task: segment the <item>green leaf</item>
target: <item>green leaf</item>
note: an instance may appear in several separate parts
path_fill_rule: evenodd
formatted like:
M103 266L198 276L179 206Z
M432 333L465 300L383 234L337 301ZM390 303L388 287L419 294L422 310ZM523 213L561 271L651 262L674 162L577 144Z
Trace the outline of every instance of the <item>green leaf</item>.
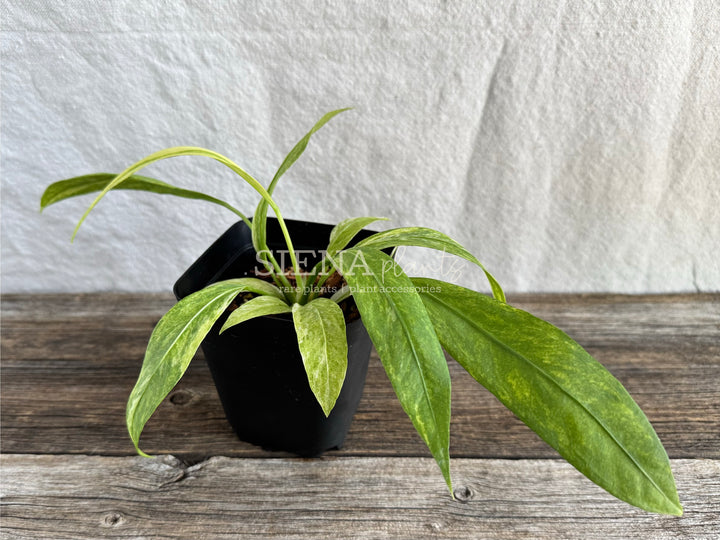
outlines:
M271 196L279 180L284 174L304 152L311 137L329 121L335 116L352 108L343 108L326 113L313 127L313 128L300 139L284 159L274 176L267 190ZM256 209L253 219L252 237L254 249L258 252L267 249L266 228L266 224L268 205L265 200L261 200Z
M490 284L494 297L501 302L507 301L500 285L481 263L478 259L457 242L446 235L436 230L422 227L407 227L393 229L377 233L359 242L356 247L372 247L378 249L400 246L412 246L428 248L450 253L465 259L479 266L483 271Z
M126 412L126 420L129 433L138 453L147 456L139 448L139 438L144 426L159 405L181 378L203 339L211 329L215 322L239 293L245 291L259 292L265 288L258 283L268 284L254 278L243 278L218 282L182 299L165 314L155 327L149 341L140 374L128 400Z
M258 253L264 253L267 249L267 216L268 204L262 199L258 204L252 222L252 241L254 249Z
M275 175L268 189L268 193L272 194L279 179L297 160L305 150L309 141L313 134L320 130L327 122L337 115L353 108L349 107L328 112L321 118L303 138L299 140L283 161Z
M240 278L233 280L229 280L227 281L241 282L245 288L244 291L252 292L264 296L276 298L284 302L285 298L282 291L278 287L271 283L257 278Z
M340 253L332 262L350 286L360 314L400 402L437 462L449 487L452 492L449 467L449 439L451 382L446 360L425 308L411 281L388 255L372 248L353 248Z
M116 188L146 166L158 161L174 157L195 155L209 157L223 164L240 176L263 197L278 215L279 211L277 206L270 196L260 183L236 164L226 157L207 149L195 147L173 147L153 153L127 168L106 185L84 213L76 227L71 239L74 239L80 227L92 210L109 191ZM277 215L284 233L287 238L287 232L282 217Z
M223 326L220 331L221 334L226 330L231 327L253 318L269 315L273 315L292 312L290 306L284 301L274 296L260 296L252 299L245 302L232 312Z
M118 175L110 173L97 173L72 178L56 182L47 187L41 198L41 211L48 206L69 198L88 194L104 190ZM159 194L168 194L189 199L202 200L222 206L230 210L243 219L247 219L241 212L226 202L200 192L179 188L155 179L133 174L115 188L118 189L144 191Z
M677 515L682 513L667 454L647 418L622 385L579 345L559 329L525 312L489 298L477 292L436 280L416 278L413 283L422 289L420 294L443 346L468 372L568 461L591 480L618 498L648 511Z
M322 408L325 415L329 416L341 391L346 374L348 349L344 316L340 306L326 298L319 298L304 305L294 304L292 310L294 324L298 339L298 344L308 378L310 387Z
M329 244L327 250L331 257L341 250L345 248L359 232L372 223L381 220L388 220L388 218L376 217L357 217L344 220L340 222L332 229L329 240Z

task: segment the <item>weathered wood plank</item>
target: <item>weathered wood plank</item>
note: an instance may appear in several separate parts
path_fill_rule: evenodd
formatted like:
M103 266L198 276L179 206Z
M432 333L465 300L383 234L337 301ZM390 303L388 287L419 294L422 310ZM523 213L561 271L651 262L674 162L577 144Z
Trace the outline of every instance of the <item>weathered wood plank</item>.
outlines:
M397 538L415 539L422 538L576 538L595 539L622 538L715 538L720 527L720 463L708 460L676 460L672 463L685 513L681 518L649 514L614 499L563 462L552 460L489 460L457 459L453 464L457 500L452 500L432 459L421 458L238 459L217 457L188 467L170 456L160 459L65 456L8 455L3 457L2 538L211 538Z
M72 360L5 362L2 372L2 449L6 452L82 453L112 455L129 455L134 453L124 425L124 405L139 368L138 359L120 359L115 362L95 362L103 352L99 349L97 354L89 354L90 361ZM628 387L653 422L672 457L718 457L720 453L720 415L718 411L718 367L698 366L676 370L662 365L663 357L636 357L613 371ZM143 438L144 448L149 451L207 455L263 455L260 449L237 441L226 423L206 366L201 360L195 362L184 379L150 422ZM469 457L553 457L554 453L500 404L452 362L453 392L452 454ZM364 396L342 455L428 455L402 412L378 361L373 360Z
M124 426L124 405L139 370L146 342L155 322L174 301L167 295L100 294L96 295L54 295L4 296L2 306L2 373L1 377L2 451L7 452L130 455L134 452ZM720 458L720 294L654 296L556 295L522 295L512 302L559 325L580 341L626 385L654 424L671 457ZM262 450L236 440L225 420L206 366L196 359L182 382L149 423L142 442L146 451L168 452L197 458L210 455L267 456ZM453 393L452 455L469 457L553 457L557 455L451 361ZM429 455L402 411L376 358L371 364L365 395L344 448L333 455L388 455L423 456Z
M562 327L586 345L595 344L589 341L596 337L601 344L618 341L625 342L633 338L646 339L650 337L673 343L678 336L693 338L717 346L717 335L720 324L720 293L650 295L580 294L527 294L509 294L508 302ZM146 294L128 293L86 293L82 294L5 294L1 296L3 321L28 321L119 320L157 320L174 302L172 295L161 293ZM626 326L625 321L633 321L631 326Z

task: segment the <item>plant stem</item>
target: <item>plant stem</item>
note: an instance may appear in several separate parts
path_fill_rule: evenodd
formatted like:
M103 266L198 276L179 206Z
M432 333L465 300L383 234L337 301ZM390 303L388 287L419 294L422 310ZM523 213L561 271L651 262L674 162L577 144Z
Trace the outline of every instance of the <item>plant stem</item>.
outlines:
M313 291L309 298L310 301L315 298L319 295L319 291L325 283L336 271L335 269L331 267L331 270L323 275L318 282L317 287L318 292Z
M348 298L352 295L350 287L346 284L340 289L332 295L331 299L337 303L339 303Z
M304 304L315 297L315 292L311 290L316 279L318 275L318 266L316 265L308 276L303 290L303 294L298 303Z

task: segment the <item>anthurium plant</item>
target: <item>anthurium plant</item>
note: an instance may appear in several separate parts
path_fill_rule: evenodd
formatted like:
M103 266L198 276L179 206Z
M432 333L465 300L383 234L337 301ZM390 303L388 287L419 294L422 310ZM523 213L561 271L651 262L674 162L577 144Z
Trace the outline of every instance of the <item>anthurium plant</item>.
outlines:
M117 174L99 173L62 180L49 186L41 198L42 209L67 198L99 192L73 232L73 239L92 209L113 189L137 190L206 201L220 205L237 215L251 229L253 245L266 275L220 281L182 299L161 318L151 335L139 377L127 403L126 420L131 439L140 455L139 437L147 421L183 375L200 344L217 320L241 296L244 300L232 311L220 332L255 317L285 313L292 317L309 385L326 416L331 412L344 382L347 365L346 319L339 303L352 297L401 405L433 455L452 494L449 448L451 381L445 351L580 472L618 498L648 511L678 515L682 513L667 454L647 418L619 381L564 332L546 322L508 304L499 283L469 251L443 233L424 227L404 227L378 232L348 247L359 232L382 217L356 217L339 222L333 229L322 260L312 268L302 268L273 193L280 179L303 153L312 135L344 108L325 114L288 154L267 187L227 157L200 147L174 147L154 153ZM252 220L226 201L137 174L151 163L178 156L201 156L215 159L236 173L261 197ZM475 263L489 280L492 297L448 282L407 276L387 251L400 246L418 246L442 251ZM268 210L276 215L289 255L291 268L283 268L266 242ZM325 285L332 276L342 276L341 286L329 294Z

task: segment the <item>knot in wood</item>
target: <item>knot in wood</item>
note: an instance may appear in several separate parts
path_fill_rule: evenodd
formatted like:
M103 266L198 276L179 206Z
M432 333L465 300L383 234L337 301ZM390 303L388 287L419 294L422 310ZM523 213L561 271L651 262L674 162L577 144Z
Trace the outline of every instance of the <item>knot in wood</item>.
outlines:
M182 406L186 405L193 401L194 396L192 392L185 390L177 390L170 395L169 400L173 405Z
M105 515L102 522L104 526L109 527L116 527L124 523L125 519L122 513L117 511L113 511Z
M460 502L464 503L469 501L474 498L475 492L468 486L462 486L455 489L453 493L456 499Z

